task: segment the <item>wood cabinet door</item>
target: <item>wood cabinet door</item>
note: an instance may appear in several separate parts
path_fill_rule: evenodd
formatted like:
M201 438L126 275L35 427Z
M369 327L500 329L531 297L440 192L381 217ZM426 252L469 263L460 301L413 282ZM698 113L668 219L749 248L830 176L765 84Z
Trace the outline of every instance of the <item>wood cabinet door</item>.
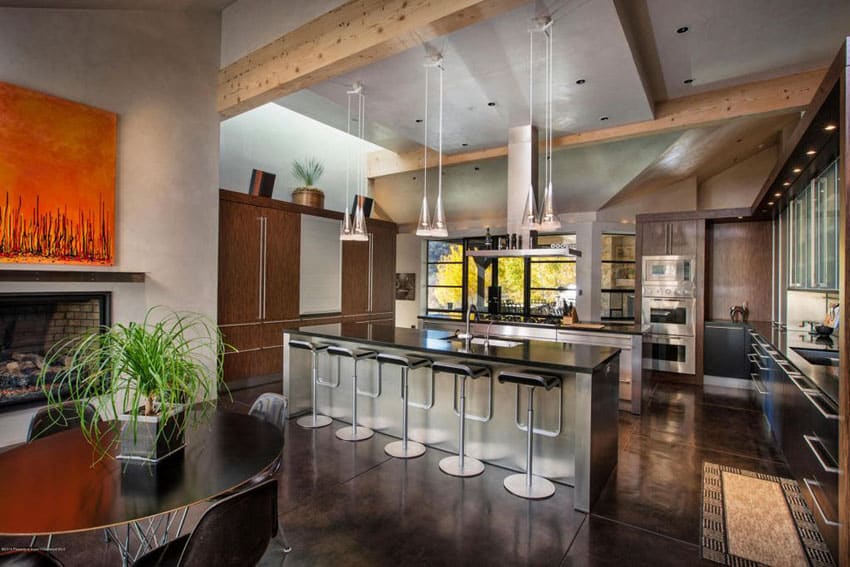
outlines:
M675 221L668 223L670 226L670 248L669 253L675 255L686 255L695 256L697 249L697 221Z
M221 200L220 205L219 238L218 295L218 324L246 323L259 321L261 317L259 286L261 282L260 277L261 228L259 208L249 205Z
M663 255L668 254L668 223L664 222L647 222L641 224L642 238L641 251L642 255Z
M369 253L370 247L369 242L361 242L347 241L343 243L342 260L342 315L349 315L368 313L369 279Z
M372 313L387 313L394 312L395 300L396 233L392 230L382 228L373 230L372 271Z
M277 321L293 319L299 317L300 259L300 214L270 208L259 210L267 219L266 248L265 321Z

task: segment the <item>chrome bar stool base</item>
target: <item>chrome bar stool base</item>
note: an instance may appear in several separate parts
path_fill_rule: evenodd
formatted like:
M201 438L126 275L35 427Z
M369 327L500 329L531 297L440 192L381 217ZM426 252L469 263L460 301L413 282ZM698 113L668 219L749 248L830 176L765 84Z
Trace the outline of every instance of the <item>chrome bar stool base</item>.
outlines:
M457 477L472 477L480 475L484 472L484 464L477 459L467 456L464 457L462 466L460 456L453 456L442 459L439 463L439 468L446 474Z
M503 484L508 491L517 496L528 499L545 499L551 497L555 492L555 487L553 483L542 477L535 475L531 476L531 484L528 483L528 475L524 473L510 475L505 478Z
M385 446L384 451L390 456L397 458L404 459L415 458L421 456L426 452L426 448L423 444L413 441L408 440L406 449L404 446L404 441L399 441L391 442Z
M332 418L322 415L307 415L301 417L296 420L296 424L304 428L312 429L325 427L329 425L333 422Z
M359 426L351 427L353 426L346 426L339 429L334 433L338 439L351 442L354 442L366 440L374 436L374 431L370 428Z

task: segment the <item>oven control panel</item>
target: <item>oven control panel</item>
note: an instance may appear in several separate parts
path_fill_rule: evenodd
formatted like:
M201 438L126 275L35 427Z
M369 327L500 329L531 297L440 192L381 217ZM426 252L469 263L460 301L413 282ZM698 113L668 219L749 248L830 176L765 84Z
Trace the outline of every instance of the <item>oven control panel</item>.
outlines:
M694 288L692 284L689 285L681 284L676 286L652 285L644 285L642 288L642 293L643 297L665 298L694 298Z

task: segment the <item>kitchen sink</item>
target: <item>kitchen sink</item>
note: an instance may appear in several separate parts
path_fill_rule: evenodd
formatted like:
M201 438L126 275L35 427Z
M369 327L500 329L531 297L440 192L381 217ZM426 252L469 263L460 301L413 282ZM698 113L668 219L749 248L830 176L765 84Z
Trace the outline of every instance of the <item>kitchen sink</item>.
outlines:
M793 350L811 364L823 366L839 366L839 351L833 351L813 349L809 349L792 347Z
M517 341L495 338L486 339L481 337L473 337L469 343L473 345L486 345L494 347L510 348L519 346L523 343ZM449 336L444 339L448 341L452 341L463 342L463 340L455 336Z

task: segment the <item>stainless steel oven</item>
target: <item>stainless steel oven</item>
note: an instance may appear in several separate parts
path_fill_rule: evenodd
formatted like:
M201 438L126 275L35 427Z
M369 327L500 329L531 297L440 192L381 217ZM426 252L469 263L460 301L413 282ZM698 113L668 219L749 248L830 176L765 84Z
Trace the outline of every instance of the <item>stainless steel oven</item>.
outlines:
M643 256L642 279L644 285L651 285L656 284L681 286L687 283L693 284L695 259L690 256L666 255L664 256Z
M694 318L696 302L695 298L661 298L645 297L642 302L642 323L650 325L650 333L686 336L695 336L695 325Z
M695 374L695 338L691 336L678 336L651 334L644 336L643 355L643 368L648 369L678 373L689 374Z

